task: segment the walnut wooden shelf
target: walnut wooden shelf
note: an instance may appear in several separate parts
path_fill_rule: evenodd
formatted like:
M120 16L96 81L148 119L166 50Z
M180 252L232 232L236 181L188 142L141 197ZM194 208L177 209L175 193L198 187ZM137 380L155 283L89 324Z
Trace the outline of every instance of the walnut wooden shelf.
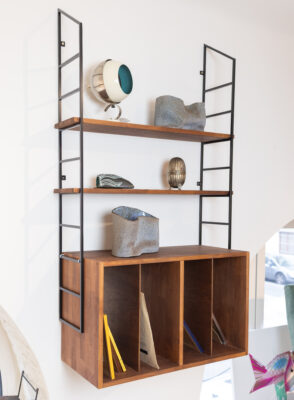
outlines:
M84 131L98 133L124 135L129 136L151 138L197 142L208 142L218 140L227 140L231 138L230 134L207 132L173 128L155 126L120 122L83 118L83 125ZM80 119L77 117L73 117L56 124L54 128L63 130L67 129L75 131L79 131L80 129L79 125Z
M101 388L213 362L246 355L248 351L248 295L249 253L242 251L237 251L204 246L161 247L159 252L132 258L117 258L112 256L110 251L88 251L84 253L85 265L84 309L85 327L83 335L66 324L62 324L62 360L97 387ZM139 299L140 291L144 291L152 329L154 341L160 369L156 370L140 361L140 312ZM111 380L103 367L103 313L108 315L109 324L127 369L127 373L116 373L115 379ZM78 294L80 285L80 277L79 264L64 258L62 268L62 285ZM79 325L80 315L80 304L78 298L62 292L62 316L75 325ZM184 345L183 323L184 319L204 349L204 354ZM212 313L214 313L228 341L228 345L222 345L213 341L212 328ZM78 259L79 253L72 252L64 255Z
M102 188L84 188L83 192L89 194L147 194L170 195L194 195L217 196L229 196L229 191L223 191L201 190L181 190L159 189L124 189L106 188L108 189ZM76 194L80 193L80 188L66 188L58 189L54 189L54 193L69 194Z

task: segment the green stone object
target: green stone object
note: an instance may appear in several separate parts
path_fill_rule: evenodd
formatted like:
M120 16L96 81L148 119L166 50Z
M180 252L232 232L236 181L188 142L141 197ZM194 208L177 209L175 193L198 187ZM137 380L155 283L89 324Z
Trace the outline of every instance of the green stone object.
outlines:
M129 181L119 176L112 174L99 174L96 179L96 187L99 188L108 188L127 189L133 189L134 185Z
M287 400L287 394L285 390L284 382L282 381L275 385L276 394L277 396L277 400Z
M286 304L287 317L288 325L292 347L293 349L294 347L294 285L289 285L284 287Z

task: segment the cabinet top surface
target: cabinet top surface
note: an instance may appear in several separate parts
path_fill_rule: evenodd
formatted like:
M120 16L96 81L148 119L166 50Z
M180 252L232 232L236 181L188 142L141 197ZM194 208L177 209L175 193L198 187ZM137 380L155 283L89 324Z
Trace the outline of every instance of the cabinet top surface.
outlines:
M148 125L128 123L114 121L100 120L85 118L83 120L83 129L88 132L103 133L131 136L152 138L187 141L198 142L208 142L216 140L227 140L231 138L231 134L218 133L183 129ZM80 130L79 124L80 120L78 117L73 117L56 124L55 125L55 129L61 129Z
M150 263L174 261L220 258L247 256L248 252L207 246L190 245L186 246L177 246L161 247L157 253L143 254L141 256L126 258L113 257L110 250L86 251L84 253L84 260L96 260L108 266L115 265L126 265L142 263ZM66 252L65 255L78 259L80 254L79 252Z

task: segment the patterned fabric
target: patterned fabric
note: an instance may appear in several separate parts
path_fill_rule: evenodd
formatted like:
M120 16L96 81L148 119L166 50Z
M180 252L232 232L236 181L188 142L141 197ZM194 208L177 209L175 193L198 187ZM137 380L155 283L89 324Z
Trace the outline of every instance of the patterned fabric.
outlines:
M282 383L284 390L288 391L292 391L294 388L294 384L293 361L291 352L286 352L276 356L266 367L254 359L251 354L250 357L251 363L256 381L250 393L265 387L272 384L276 385Z

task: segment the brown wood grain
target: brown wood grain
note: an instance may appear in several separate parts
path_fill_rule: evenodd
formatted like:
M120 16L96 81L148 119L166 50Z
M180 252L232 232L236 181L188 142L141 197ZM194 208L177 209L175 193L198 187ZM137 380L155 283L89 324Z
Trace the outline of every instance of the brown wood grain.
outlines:
M243 349L239 349L239 348L227 345L222 345L215 343L214 349L214 353L210 356L206 354L196 353L192 348L185 346L184 351L184 358L185 362L184 367L190 367L204 364L227 359L241 356L246 354Z
M63 260L62 275L62 280L61 285L66 288L78 293L80 292L80 268L79 264L70 262L66 260ZM79 327L80 323L80 317L79 319L80 311L80 302L79 298L64 292L62 292L62 300L63 304L62 317L66 320L78 327Z
M212 260L199 260L195 261L186 261L185 264L184 309L184 319L206 354L211 355L212 353L212 309L213 305L212 280ZM193 350L198 353L197 350Z
M99 282L99 269L96 264L96 260L85 260L85 285L84 289L85 293L84 304L84 328L85 332L81 334L65 324L62 324L62 360L93 384L98 387L98 375L97 371L98 365L98 324L99 302L98 294ZM77 264L63 259L63 265L66 265L63 275L63 284L67 285L71 282L75 282L69 289L73 290L77 289L78 276L79 272L77 268ZM68 300L65 299L63 306L63 317L65 318L72 313L75 315L75 323L79 318L79 309L74 307L73 300L70 300L69 297L76 299L74 296L67 295Z
M180 261L180 270L179 291L179 309L180 313L179 318L179 347L180 351L179 356L179 365L183 365L184 359L183 349L184 347L184 261Z
M218 322L229 344L247 352L248 332L248 260L246 256L231 259L215 259L213 262L213 311Z
M157 354L157 360L160 370L155 369L146 364L141 361L141 367L140 371L137 371L127 365L126 366L127 372L123 373L116 374L115 380L111 380L109 377L105 376L104 379L103 387L111 386L114 385L126 382L129 382L136 379L140 379L143 375L152 376L157 375L163 372L172 371L177 370L177 364Z
M139 317L140 271L139 264L130 266L107 268L104 272L104 312L108 317L108 323L124 362L134 369L139 371L140 367L139 352Z
M158 361L161 370L156 370L152 368L145 364L142 365L140 372L133 370L129 367L126 374L119 374L115 380L105 379L103 387L107 387L130 382L137 380L160 375L162 374L169 373L189 368L199 366L224 360L244 356L248 354L243 351L239 349L227 346L215 356L201 355L199 352L199 357L196 361L195 356L195 352L191 349L185 347L185 353L191 351L191 359L188 353L185 356L187 363L181 366L177 366L170 361L166 359L159 356Z
M166 195L174 195L178 196L185 195L194 195L217 196L228 196L230 191L223 191L201 190L182 190L160 189L125 189L103 188L84 188L83 193L90 194L140 194L145 195L143 194ZM53 193L70 194L76 194L80 193L80 188L64 188L60 189L56 188Z
M198 142L207 142L222 139L230 139L230 134L207 132L190 130L174 128L137 124L119 122L84 118L83 121L83 127L84 131L89 132L108 134L112 134L150 138L154 138L172 140L176 140ZM80 120L77 116L55 124L55 129L64 129L66 128L74 130L80 130L79 126L73 127L74 125L79 124Z
M95 289L98 290L98 315L95 316L98 320L98 364L96 365L95 372L97 374L96 368L98 368L98 388L103 388L103 372L104 350L104 320L103 322L104 314L104 265L100 262L96 262L96 266L98 270L98 288ZM93 334L96 332L92 333Z
M181 339L180 335L181 311L180 307L181 303L181 271L179 262L174 262L170 263L141 264L141 284L142 292L144 293L152 330L156 353L175 363L179 364L181 360L181 354L182 350L180 347Z
M246 256L247 252L236 250L231 250L215 247L207 246L189 245L187 246L175 246L161 247L157 253L144 254L138 257L122 258L112 256L111 251L109 250L85 251L84 254L85 259L94 259L103 263L105 267L119 265L129 265L142 263L149 263L190 260L218 258L231 257ZM79 259L80 253L78 252L66 252L65 255Z
M82 335L62 323L62 360L96 386L100 388L190 367L241 356L248 353L248 293L249 253L242 251L236 251L204 246L161 247L159 253L126 259L113 257L109 251L85 252L85 331ZM211 303L215 314L230 343L226 346L213 342L212 354L201 354L183 345L183 315L193 315L193 309L197 311L194 315L195 321L189 321L190 327L202 329L201 335L208 332L208 320L212 314ZM144 290L151 321L160 371L139 362L139 333L140 329L139 310L139 295L140 287ZM108 315L109 323L127 368L127 373L117 373L115 381L111 381L107 374L103 375L103 316L104 310ZM71 290L79 292L79 264L63 260L62 285ZM75 297L63 294L63 317L78 325L79 319L79 303ZM213 286L211 282L211 266L213 262ZM77 258L80 253L66 253ZM213 288L213 303L211 299L211 287ZM191 305L186 303L190 299Z

